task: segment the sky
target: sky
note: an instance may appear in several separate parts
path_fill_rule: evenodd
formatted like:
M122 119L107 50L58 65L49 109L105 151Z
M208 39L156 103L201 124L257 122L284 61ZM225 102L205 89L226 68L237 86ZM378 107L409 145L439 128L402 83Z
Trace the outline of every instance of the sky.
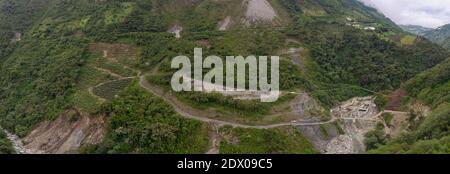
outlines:
M450 0L360 0L368 5L373 7L377 9L392 20L398 24L405 25L418 25L431 28L436 28L446 24L450 24Z

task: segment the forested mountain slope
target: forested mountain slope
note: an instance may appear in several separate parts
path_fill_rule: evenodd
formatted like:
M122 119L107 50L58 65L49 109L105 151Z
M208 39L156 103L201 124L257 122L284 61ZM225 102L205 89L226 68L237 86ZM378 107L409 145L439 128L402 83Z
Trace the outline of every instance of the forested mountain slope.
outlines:
M450 25L446 25L439 27L436 29L424 28L426 27L407 25L409 26L401 26L402 29L406 31L417 35L426 37L429 40L442 46L448 50L450 49Z
M424 36L434 42L442 46L448 50L450 50L450 24L439 27L438 29L426 32Z
M450 113L450 60L448 60L443 63L438 65L432 69L418 75L406 83L406 88L411 98L416 98L432 108L432 112L423 119L418 119L419 115L412 115L410 121L412 126L411 131L401 136L390 141L387 145L383 146L376 150L370 151L373 153L441 153L446 154L450 153L450 139L449 135Z
M218 94L190 93L169 93L172 101L180 107L201 115L206 112L209 119L216 119L250 125L273 124L301 119L308 121L330 121L329 108L353 97L372 95L376 92L395 89L411 77L440 63L450 56L447 51L425 39L406 33L383 15L355 0L272 0L262 5L252 0L23 0L0 0L0 45L0 126L24 137L40 126L63 117L76 122L87 118L107 117L107 122L94 128L104 129L105 135L94 141L88 138L103 132L98 130L83 131L82 152L91 153L204 153L207 149L215 131L230 141L217 145L228 153L244 153L249 146L259 146L261 140L274 140L269 144L257 149L256 153L313 153L317 152L296 128L281 128L264 130L230 129L216 129L208 123L180 117L179 108L173 108L144 88L142 81L151 82L158 90L167 91L174 70L170 69L170 60L177 55L191 56L195 47L204 48L204 55L281 55L280 81L282 90L303 93L307 95L284 95L278 102L269 104L251 100L238 100ZM296 102L306 100L311 107L292 115L284 113L298 106ZM266 13L262 14L255 11L254 6L264 8ZM296 136L296 140L282 140L288 135ZM77 114L67 114L69 110L76 110ZM50 150L43 145L40 150Z
M450 24L449 24L437 28L437 29L430 31L426 32L424 36L432 41L437 43L439 44L443 44L446 39L450 38Z

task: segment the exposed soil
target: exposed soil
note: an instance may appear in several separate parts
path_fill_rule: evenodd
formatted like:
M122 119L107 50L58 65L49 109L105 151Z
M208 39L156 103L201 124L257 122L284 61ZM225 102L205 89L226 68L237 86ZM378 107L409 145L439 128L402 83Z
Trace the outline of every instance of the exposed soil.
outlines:
M339 136L338 130L334 124L328 124L321 126L326 129L326 134L324 134L320 125L310 126L298 126L298 128L307 139L312 143L314 147L320 151L322 153L326 153L327 151L326 150L327 146L333 138L335 138Z
M173 26L171 29L170 28L168 32L171 33L175 34L176 39L177 38L181 38L181 33L183 30L183 28L181 26L177 25Z
M394 137L400 134L407 128L408 122L409 113L402 113L398 112L400 113L391 113L393 116L392 120L388 123L384 119L385 123L385 130L386 134L388 134L392 137Z
M378 121L374 120L343 120L339 123L344 132L344 134L332 139L326 146L325 153L332 154L356 154L364 152L366 149L364 141L365 137L364 138L365 133L374 129Z
M47 121L42 123L27 136L23 139L26 148L32 153L43 154L41 153L50 154L78 153L79 148L84 145L95 144L100 143L105 133L106 117L102 115L94 116L82 112L75 109L69 109L62 114L59 118L53 121Z
M391 110L399 110L401 106L403 98L407 95L407 91L405 89L401 88L391 93L388 98L389 101L386 107L386 109Z
M318 115L311 115L310 111L314 110L321 111L323 110L314 98L310 97L307 93L300 93L290 104L291 109L297 114L303 117L303 119L309 119L313 120L315 119L319 119L321 118L316 116Z
M427 117L431 112L432 111L430 107L426 105L421 102L416 100L417 101L412 102L411 106L409 106L409 110L411 110L415 113L418 114L419 117Z
M324 154L356 154L361 153L365 151L364 134L368 131L373 130L377 122L376 120L341 120L334 124L329 124L309 126L297 126L302 133L314 146L317 149ZM341 129L342 133L338 130ZM339 125L339 128L335 125Z
M219 154L221 137L219 133L219 126L214 124L210 124L210 129L209 133L210 139L210 143L211 147L210 148L207 152L206 154Z
M356 97L347 101L336 107L331 110L331 113L337 117L342 119L353 120L357 119L360 120L371 120L376 119L379 117L380 113L377 107L374 102L374 98L372 97Z
M391 36L390 39L391 40L397 43L400 43L401 41L401 36L397 35L393 36Z
M237 89L229 90L225 90L226 87L223 85L212 84L212 83L202 81L202 80L193 79L187 76L183 77L185 81L190 81L193 85L194 90L204 91L207 93L213 92L217 92L225 96L229 96L237 100L259 100L261 96L261 95L266 94L266 95L270 94L267 92L257 91L241 90L241 91Z
M245 1L247 4L246 18L248 22L258 22L262 21L265 22L274 20L277 16L277 15L274 9L270 3L266 0L249 0Z
M21 41L21 36L23 35L19 32L14 32L14 35L12 39L11 38L11 43L15 43Z
M231 18L232 17L228 16L226 18L221 21L220 21L218 25L219 25L219 31L226 31L229 27L231 23Z

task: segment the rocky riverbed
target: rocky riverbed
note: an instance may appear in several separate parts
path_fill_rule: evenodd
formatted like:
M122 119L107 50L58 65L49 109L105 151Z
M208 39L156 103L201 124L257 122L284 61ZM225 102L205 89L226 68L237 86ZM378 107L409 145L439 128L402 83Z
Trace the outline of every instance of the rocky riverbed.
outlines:
M24 147L22 140L16 135L11 133L8 131L1 128L0 129L3 131L7 134L7 139L10 140L13 145L13 147L16 153L19 154L30 154L30 151Z

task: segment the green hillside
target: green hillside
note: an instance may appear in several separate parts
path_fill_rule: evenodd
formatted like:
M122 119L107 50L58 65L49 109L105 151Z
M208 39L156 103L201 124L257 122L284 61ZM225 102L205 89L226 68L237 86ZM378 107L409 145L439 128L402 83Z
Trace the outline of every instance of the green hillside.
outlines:
M284 108L296 97L291 95L283 95L278 102L268 104L253 100L238 100L215 93L208 94L196 92L177 93L171 92L169 84L174 71L170 66L171 58L181 55L192 57L194 47L202 47L205 55L281 55L280 86L283 91L304 91L318 101L320 109L312 111L316 119L329 120L329 108L352 97L372 95L376 92L396 89L410 78L442 62L450 56L447 51L428 41L404 32L392 22L374 9L365 6L357 0L273 0L269 1L276 15L272 20L260 16L253 20L246 13L247 7L239 0L219 1L201 0L28 0L0 0L0 99L0 126L22 137L27 136L40 122L57 119L66 109L76 108L91 115L108 115L105 139L99 144L83 148L85 153L204 153L209 145L208 123L184 118L159 97L148 92L140 82L141 79L168 93L172 102L211 118L252 125L291 121ZM240 146L224 143L222 148L231 153L244 153L248 145L259 146L261 140L268 140L275 136L284 137L295 136L295 140L278 141L256 147L254 153L316 153L309 142L298 132L293 133L285 130L250 130L236 128L237 136L255 135ZM421 96L437 97L446 86L440 81L449 77L448 73L436 78L436 86L411 88L420 99L430 101L439 116L447 107L438 107L449 98L421 98ZM300 63L296 63L285 50L291 48L303 48ZM219 24L229 17L231 22L225 31L219 30ZM173 31L181 28L179 39ZM425 72L416 78L428 76ZM289 146L290 150L279 146ZM434 121L428 124L434 127Z
M441 45L442 45L442 47L446 48L444 49L450 50L450 37L447 38L447 39L443 41Z
M446 154L450 153L450 135L449 137L450 111L450 60L448 60L443 63L438 65L432 69L418 75L405 84L410 96L416 98L432 107L432 111L424 120L419 122L410 132L392 140L390 142L376 150L371 151L371 153L433 153Z

